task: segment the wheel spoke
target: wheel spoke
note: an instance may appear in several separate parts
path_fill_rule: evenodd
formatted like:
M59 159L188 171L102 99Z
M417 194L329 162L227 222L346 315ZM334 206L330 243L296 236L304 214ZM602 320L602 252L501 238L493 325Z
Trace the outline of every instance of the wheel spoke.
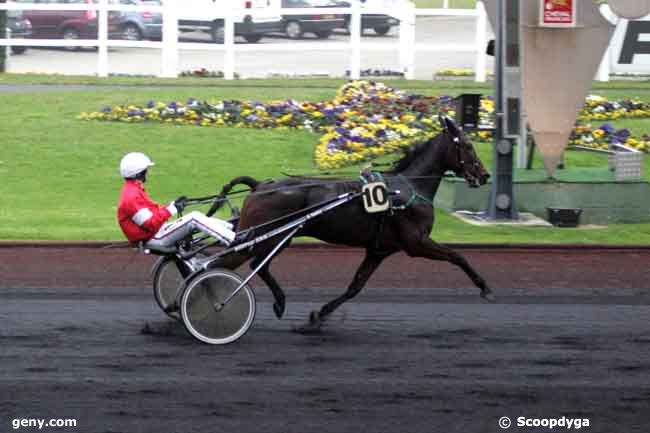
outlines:
M247 285L226 304L222 304L236 289L243 281L239 276L229 271L219 269L206 272L194 278L185 290L181 304L181 313L184 324L190 333L199 340L211 344L225 344L237 340L250 328L255 314L255 300L252 290Z

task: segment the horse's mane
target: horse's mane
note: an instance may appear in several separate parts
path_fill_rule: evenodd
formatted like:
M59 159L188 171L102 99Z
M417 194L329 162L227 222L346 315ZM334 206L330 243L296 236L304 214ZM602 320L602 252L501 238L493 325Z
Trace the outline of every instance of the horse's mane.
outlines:
M416 160L420 157L421 153L427 149L437 137L437 136L424 141L419 142L404 151L404 155L399 159L393 162L388 170L385 172L391 174L399 173L403 171L407 168Z

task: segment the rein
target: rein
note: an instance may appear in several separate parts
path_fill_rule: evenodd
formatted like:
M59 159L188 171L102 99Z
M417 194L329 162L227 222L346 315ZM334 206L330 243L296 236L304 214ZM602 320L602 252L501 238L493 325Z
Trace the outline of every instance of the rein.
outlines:
M408 186L411 191L411 195L407 202L403 205L399 206L396 206L392 209L400 210L404 210L411 206L418 199L423 201L429 204L433 207L434 206L433 201L421 195L407 178L399 174L398 177L403 179Z
M221 194L217 194L203 197L191 198L187 200L189 205L207 204L212 203L217 199L220 201L226 201L228 196L230 196L243 194L248 192L248 195L258 195L271 194L275 192L280 192L294 189L307 188L318 186L336 185L354 182L358 182L353 179L336 181L332 180L324 182L315 182L302 185L296 185L286 186L279 188L275 188L264 191L253 191L249 189L243 189L226 193L226 197L221 197ZM447 176L442 175L436 176L405 176L400 174L396 176L405 180L410 179L441 179ZM410 187L414 187L409 183Z
M328 176L335 177L349 175L354 173L335 173L329 172L312 175L299 174L299 175L282 172L282 175L293 179L300 178L304 179L309 183L280 187L262 191L253 191L250 189L246 189L229 192L223 195L219 194L208 196L188 199L188 204L206 204L227 201L229 196L233 196L249 192L249 195L264 195L296 189L345 184L355 182L355 179L336 180L338 179L327 179ZM388 173L389 176L394 176L406 183L411 192L411 196L405 205L395 207L395 209L404 209L412 205L417 199L433 205L432 201L418 193L415 187L410 180L425 179L443 179L446 175L433 175L407 176L397 173ZM458 161L463 169L466 164L461 153L460 142L459 137L451 137L451 139L456 146ZM387 183L384 178L385 173L377 171L372 171L373 177L380 181ZM363 184L369 182L362 174L358 180ZM308 182L311 180L317 180L313 182Z

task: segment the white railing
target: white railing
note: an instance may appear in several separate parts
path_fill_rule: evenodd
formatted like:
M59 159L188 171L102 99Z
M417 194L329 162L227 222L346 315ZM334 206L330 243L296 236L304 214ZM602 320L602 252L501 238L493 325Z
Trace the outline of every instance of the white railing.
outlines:
M109 4L107 0L99 0L94 4L66 4L0 3L0 10L94 11L98 11L98 39L77 39L73 40L51 39L0 39L0 46L25 46L56 47L73 46L98 48L96 74L101 77L108 77L108 47L161 49L161 77L177 77L179 68L179 50L224 51L224 79L234 79L236 69L235 52L310 51L349 51L350 78L359 78L361 74L361 51L398 51L401 71L407 79L415 79L415 52L475 52L475 80L482 83L486 78L486 59L485 48L487 44L487 16L482 2L477 0L476 9L450 9L447 1L443 2L443 8L431 9L416 8L409 0L396 0L397 7L361 7L359 2L353 0L351 8L318 8L318 14L351 15L350 42L340 42L287 44L283 43L235 44L235 17L244 14L249 15L268 14L268 11L257 12L250 9L224 8L217 18L224 20L224 40L222 44L178 42L178 9L183 1L168 0L161 5L131 5ZM417 16L463 16L476 18L475 39L469 43L441 44L416 42L415 25ZM127 11L161 13L163 18L162 41L133 41L108 39L108 11ZM361 18L363 14L384 14L400 19L399 42L393 43L361 42ZM314 9L310 8L274 9L278 15L297 15L314 14Z

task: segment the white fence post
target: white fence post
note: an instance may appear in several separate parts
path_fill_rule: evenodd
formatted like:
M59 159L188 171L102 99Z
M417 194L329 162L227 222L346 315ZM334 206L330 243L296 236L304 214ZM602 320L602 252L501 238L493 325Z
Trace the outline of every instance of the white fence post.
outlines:
M224 78L227 80L234 80L235 64L235 24L234 20L235 16L235 2L229 0L226 10L226 14L224 20L224 39L223 43L225 44L224 59Z
M415 31L416 17L416 9L414 4L410 1L404 1L401 7L402 13L400 17L399 37L400 47L399 55L400 61L400 67L406 79L415 79L415 49L416 35Z
M11 51L11 47L8 45L1 48L0 49L4 49L5 51L5 72L11 72L11 58L12 54ZM6 28L6 39L11 39L11 30L10 28Z
M362 49L375 51L399 49L399 66L407 80L415 77L416 55L419 51L472 52L476 53L476 81L485 81L487 18L483 3L479 1L474 10L417 9L411 0L384 0L382 8L362 8L362 0L353 0L350 7L336 12L350 16L350 43L334 43L321 45L316 43L294 44L262 44L254 48L236 45L234 41L237 15L245 12L235 6L237 2L233 0L221 0L229 7L220 9L224 24L223 35L224 43L218 46L196 43L181 43L178 38L179 32L178 25L182 4L177 0L165 0L162 5L142 6L123 5L106 0L96 0L98 3L83 3L66 5L53 3L34 5L34 10L57 11L66 10L97 11L98 27L97 40L77 41L79 45L99 48L95 72L102 77L108 76L109 69L108 48L113 46L161 49L161 66L157 76L174 78L178 76L180 55L179 48L214 52L224 50L224 76L228 79L234 79L236 67L236 56L238 52L260 51L265 52L313 50L334 51L343 49L350 57L341 61L349 62L349 76L355 80L361 77ZM108 33L110 11L149 11L163 14L162 42L140 41L136 43L110 40ZM457 16L476 17L476 40L472 43L455 43L433 44L416 42L416 17L421 16ZM400 19L399 42L386 44L374 43L362 44L362 18L365 11L369 13L387 13ZM28 41L34 46L66 46L70 41L38 39ZM28 6L0 3L1 9L32 9ZM10 46L16 43L25 46L25 41L15 42L8 38L1 41L1 45ZM301 11L294 14L306 13ZM604 62L603 68L608 65Z
M163 17L162 40L163 45L161 58L162 63L161 68L161 76L167 78L176 78L178 75L179 53L178 48L178 19L177 0L167 0L163 2Z
M449 0L443 0L443 7L444 9L448 9L449 7Z
M476 36L475 40L476 46L475 75L475 82L486 82L486 74L487 56L486 49L488 40L486 35L487 29L487 16L485 7L482 1L477 1L476 6Z
M350 32L351 56L350 63L350 78L355 79L360 79L361 59L361 35L362 31L361 22L361 6L359 0L353 0L352 3L351 13Z
M108 0L99 0L98 19L98 50L97 73L99 77L108 77Z

